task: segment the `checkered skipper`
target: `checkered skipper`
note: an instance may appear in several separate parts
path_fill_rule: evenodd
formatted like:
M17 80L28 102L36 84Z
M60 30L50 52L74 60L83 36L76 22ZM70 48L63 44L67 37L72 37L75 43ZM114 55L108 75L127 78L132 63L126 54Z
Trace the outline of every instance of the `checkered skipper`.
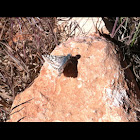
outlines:
M66 66L70 61L72 55L70 54L69 54L66 56L57 56L46 54L48 55L42 55L43 59L49 63L54 69L58 70L59 74L59 76L63 73L64 69Z

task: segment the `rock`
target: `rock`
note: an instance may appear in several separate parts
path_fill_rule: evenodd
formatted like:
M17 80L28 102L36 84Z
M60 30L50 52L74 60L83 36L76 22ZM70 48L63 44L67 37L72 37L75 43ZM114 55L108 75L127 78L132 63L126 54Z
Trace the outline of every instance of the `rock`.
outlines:
M37 121L44 122L98 122L120 122L137 121L137 115L135 109L138 104L139 93L140 93L133 76L130 70L128 69L124 71L122 68L121 64L126 62L121 62L121 56L117 51L117 46L96 34L83 37L78 37L72 38L63 43L56 47L52 54L53 55L66 55L71 52L72 56L72 63L69 63L60 77L58 76L58 72L50 66L45 62L41 69L40 74L35 80L33 84L23 92L17 95L14 101L12 106L12 110L9 122L14 122L18 121L25 122L33 122ZM126 65L123 64L124 68Z
M109 32L105 25L105 24L101 17L73 17L69 20L66 20L64 16L64 20L62 20L58 21L58 26L59 24L61 29L67 31L65 32L69 32L74 33L75 36L88 35L92 34L90 33L94 33L98 30L97 29L101 32L105 34L109 34Z

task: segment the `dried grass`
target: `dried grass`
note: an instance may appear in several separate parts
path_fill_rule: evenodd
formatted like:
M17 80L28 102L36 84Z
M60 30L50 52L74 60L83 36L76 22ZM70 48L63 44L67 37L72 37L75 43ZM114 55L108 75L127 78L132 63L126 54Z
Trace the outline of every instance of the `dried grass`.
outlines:
M57 21L61 20L63 18L49 17L10 17L12 18L7 17L3 17L1 18L0 19L0 121L6 121L8 118L10 113L10 109L14 99L16 95L24 90L31 85L34 80L38 75L41 67L43 64L42 54L50 54L53 50L54 48L71 35L64 30L66 29L59 28L57 25Z

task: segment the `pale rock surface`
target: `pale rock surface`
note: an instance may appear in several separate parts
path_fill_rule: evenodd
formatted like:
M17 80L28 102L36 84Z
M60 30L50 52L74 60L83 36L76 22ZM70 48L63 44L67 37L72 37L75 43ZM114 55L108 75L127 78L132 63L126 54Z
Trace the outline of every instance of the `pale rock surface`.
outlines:
M63 19L57 22L59 23L56 24L60 25L61 28L65 28L66 33L67 32L70 32L74 34L76 36L87 35L91 35L89 34L93 33L97 32L97 29L101 32L105 34L109 34L109 32L105 25L105 24L101 17L73 17L69 20L68 20L69 18L62 17L59 19ZM64 27L68 26L67 27L67 28Z
M51 55L66 55L70 52L73 56L72 61L65 69L63 74L58 78L58 72L52 68L46 63L43 65L39 75L31 86L23 92L17 95L12 106L13 110L12 110L9 122L14 122L18 121L25 122L33 122L37 121L46 122L100 122L118 122L137 121L137 117L134 108L137 104L137 98L139 98L139 93L140 93L132 74L129 69L125 70L121 70L122 67L120 63L121 59L116 51L117 47L102 37L96 34L83 37L77 37L68 40L55 48ZM123 67L127 66L123 63Z

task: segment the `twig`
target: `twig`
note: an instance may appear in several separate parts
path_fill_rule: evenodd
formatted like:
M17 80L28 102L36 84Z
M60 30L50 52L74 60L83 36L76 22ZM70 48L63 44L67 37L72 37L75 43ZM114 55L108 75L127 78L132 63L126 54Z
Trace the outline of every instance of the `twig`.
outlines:
M119 29L125 21L126 19L126 17L116 30L114 34L113 33L112 37L113 39Z
M7 21L6 20L1 31L0 36L0 41L3 34L4 28Z
M136 73L136 68L140 67L140 65L136 67L136 66L133 65L133 71L137 79L140 80L140 76Z
M25 117L20 118L17 122L19 122L27 116L23 116Z
M58 43L56 35L53 31L52 25L51 25L49 21L46 22L48 23L51 33L52 31L52 35L53 35L56 46L58 46Z
M10 116L22 110L25 106L20 109L10 114Z
M19 106L28 102L32 100L33 99L35 99L33 98L31 99L30 99L18 105L17 105L11 109L13 110Z
M111 37L112 39L114 36L114 32L116 28L116 27L119 17L116 17L115 23L112 30Z

